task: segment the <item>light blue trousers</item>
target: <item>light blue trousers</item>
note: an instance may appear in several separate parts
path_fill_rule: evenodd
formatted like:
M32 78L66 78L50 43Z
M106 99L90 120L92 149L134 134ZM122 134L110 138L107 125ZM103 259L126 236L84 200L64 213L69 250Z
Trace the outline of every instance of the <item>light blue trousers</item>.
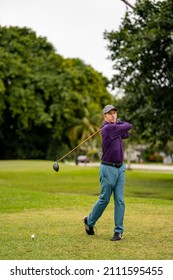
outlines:
M124 193L125 173L126 167L124 163L120 168L119 168L108 166L101 164L100 167L100 177L101 191L100 196L98 200L94 206L88 218L88 225L90 226L94 226L97 221L101 216L103 212L107 206L110 200L112 194L113 192L114 202L114 221L115 225L114 232L116 232L123 233L124 229L123 223L124 217L125 208L124 199Z

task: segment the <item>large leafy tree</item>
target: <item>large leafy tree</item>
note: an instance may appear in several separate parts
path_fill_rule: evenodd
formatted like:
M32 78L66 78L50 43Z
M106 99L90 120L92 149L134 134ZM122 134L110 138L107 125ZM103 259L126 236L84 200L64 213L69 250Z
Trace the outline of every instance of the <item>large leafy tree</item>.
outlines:
M0 136L1 148L1 157L10 158L18 158L29 157L36 158L45 156L46 146L47 142L50 137L48 132L52 126L53 116L49 106L52 99L51 94L56 94L57 98L61 98L57 87L58 83L57 76L61 69L62 57L55 55L55 51L52 45L46 41L46 38L37 38L34 32L26 28L11 27L9 28L2 27L0 30L0 66L1 70L0 75L0 102L1 106L0 115L0 124L1 132Z
M65 150L69 149L71 142L71 136L67 131L76 125L76 120L84 119L90 104L96 104L100 108L112 98L106 89L108 83L107 79L79 59L65 59L56 53L54 47L44 38L36 36L35 32L27 28L9 27L11 28L0 27L0 147L0 158L52 158L57 156Z
M118 31L105 32L105 39L109 41L108 48L110 51L110 58L113 62L114 75L112 81L112 86L122 88L123 96L119 102L119 106L124 117L133 123L134 127L134 136L141 140L143 139L152 143L158 143L163 146L169 140L173 137L173 46L173 0L168 0L162 1L138 0L132 9L128 9Z
M100 127L102 122L102 109L105 104L113 102L114 100L113 96L109 94L106 88L108 84L108 80L99 73L94 70L91 66L85 64L79 59L66 59L63 63L63 71L61 75L61 79L63 88L62 89L64 93L63 102L64 110L63 108L62 124L65 128L63 135L65 139L65 143L68 143L67 149L72 148L77 145ZM59 149L57 151L57 157L62 157L60 156L68 150L61 151L63 150ZM53 133L54 137L58 137L56 128ZM56 106L54 103L52 106Z

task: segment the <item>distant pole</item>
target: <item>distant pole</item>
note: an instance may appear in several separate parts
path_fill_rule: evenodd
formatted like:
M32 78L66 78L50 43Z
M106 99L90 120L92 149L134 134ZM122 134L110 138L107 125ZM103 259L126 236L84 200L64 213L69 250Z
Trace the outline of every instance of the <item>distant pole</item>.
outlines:
M126 0L120 0L123 2L132 9L134 10L135 7Z
M130 170L131 170L131 145L129 145L127 151L127 169Z

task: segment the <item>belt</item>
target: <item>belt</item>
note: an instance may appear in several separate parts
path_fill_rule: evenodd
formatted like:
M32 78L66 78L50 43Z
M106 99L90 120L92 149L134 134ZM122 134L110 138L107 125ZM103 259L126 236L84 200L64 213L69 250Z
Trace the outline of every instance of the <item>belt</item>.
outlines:
M114 167L119 168L124 164L122 163L114 163L102 161L101 164Z

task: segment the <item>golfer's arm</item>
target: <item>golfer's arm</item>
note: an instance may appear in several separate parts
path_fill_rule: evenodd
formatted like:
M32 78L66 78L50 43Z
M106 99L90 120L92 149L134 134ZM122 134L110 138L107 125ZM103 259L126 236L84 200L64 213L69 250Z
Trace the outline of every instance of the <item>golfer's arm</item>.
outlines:
M113 126L112 129L111 134L112 138L117 138L115 137L121 136L121 137L125 136L126 139L129 135L128 131L132 128L132 125L131 124L127 122L122 122L124 123L120 122L122 123L115 124L114 128Z

